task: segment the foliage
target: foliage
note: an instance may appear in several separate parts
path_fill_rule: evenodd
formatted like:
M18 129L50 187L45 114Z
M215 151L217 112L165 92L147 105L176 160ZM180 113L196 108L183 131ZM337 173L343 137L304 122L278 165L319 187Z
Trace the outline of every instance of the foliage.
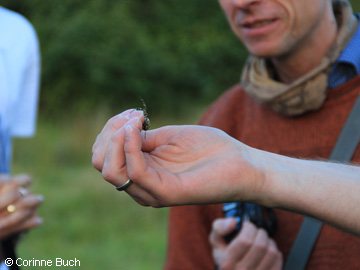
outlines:
M197 103L208 102L213 99L228 87L237 81L246 54L241 45L232 34L216 1L200 0L185 1L181 0L144 0L140 1L122 0L118 1L104 0L53 0L49 1L37 0L0 0L4 6L19 12L28 18L36 28L41 44L43 62L41 108L43 114L62 114L65 107L67 111L78 110L86 112L105 105L118 111L122 109L141 105L139 97L145 100L150 112L167 113L183 111L190 100Z
M65 107L67 112L79 111L87 114L104 105L116 113L128 107L137 107L141 104L139 96L146 101L150 114L183 113L191 103L197 104L208 103L228 87L237 81L247 53L231 32L217 2L206 0L143 0L139 1L125 0L114 1L110 0L53 0L49 1L39 0L0 0L0 4L19 12L28 18L36 28L40 39L43 63L41 103L42 115L63 115ZM360 3L353 0L354 10L358 11Z

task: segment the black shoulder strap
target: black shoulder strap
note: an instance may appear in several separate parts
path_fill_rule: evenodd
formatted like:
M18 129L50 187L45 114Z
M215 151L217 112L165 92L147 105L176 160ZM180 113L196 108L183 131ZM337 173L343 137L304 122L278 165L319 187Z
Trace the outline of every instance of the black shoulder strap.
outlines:
M322 226L322 222L309 217L305 217L287 260L284 269L287 270L303 270L305 268ZM350 161L355 151L360 139L360 96L359 96L347 120L330 157L330 160L335 161L346 162Z

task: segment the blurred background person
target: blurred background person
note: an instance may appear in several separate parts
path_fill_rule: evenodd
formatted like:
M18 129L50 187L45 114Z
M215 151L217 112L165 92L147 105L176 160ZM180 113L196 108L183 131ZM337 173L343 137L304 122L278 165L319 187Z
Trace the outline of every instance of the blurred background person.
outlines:
M37 214L37 208L43 201L42 196L34 196L28 188L32 181L30 176L24 174L16 175L11 175L12 145L12 137L32 137L35 132L37 110L39 90L40 66L40 57L38 40L34 28L24 17L0 6L0 226L1 256L2 260L10 256L14 256L14 245L17 240L14 235L36 227L42 224L42 220Z

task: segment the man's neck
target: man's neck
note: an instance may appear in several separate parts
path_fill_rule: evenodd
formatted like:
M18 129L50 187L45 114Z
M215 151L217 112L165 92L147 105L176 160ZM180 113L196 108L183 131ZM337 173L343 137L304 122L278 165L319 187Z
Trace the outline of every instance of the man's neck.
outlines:
M327 19L323 24L322 22L317 30L313 32L311 37L307 38L306 41L301 42L296 48L287 54L279 57L275 57L270 59L276 71L278 79L283 82L288 84L293 82L319 65L333 44L337 36L337 32L338 28L334 17Z

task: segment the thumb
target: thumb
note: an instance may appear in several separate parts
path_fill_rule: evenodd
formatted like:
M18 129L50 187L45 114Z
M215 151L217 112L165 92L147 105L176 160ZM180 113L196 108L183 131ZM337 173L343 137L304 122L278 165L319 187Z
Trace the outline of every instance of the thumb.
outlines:
M220 218L222 219L217 219L213 222L212 226L212 230L210 236L210 241L211 243L214 247L219 246L227 245L226 240L225 242L224 236L228 235L230 233L234 230L236 226L236 222L234 218Z
M213 224L213 230L218 234L222 236L224 236L230 233L235 229L236 223L235 219L230 217L231 218L223 218L215 220Z
M141 147L142 143L141 139L140 130L135 126L129 125L125 125L125 138L124 149L126 160L127 171L128 177L134 181L138 180L146 171L147 166L142 152L141 151Z

